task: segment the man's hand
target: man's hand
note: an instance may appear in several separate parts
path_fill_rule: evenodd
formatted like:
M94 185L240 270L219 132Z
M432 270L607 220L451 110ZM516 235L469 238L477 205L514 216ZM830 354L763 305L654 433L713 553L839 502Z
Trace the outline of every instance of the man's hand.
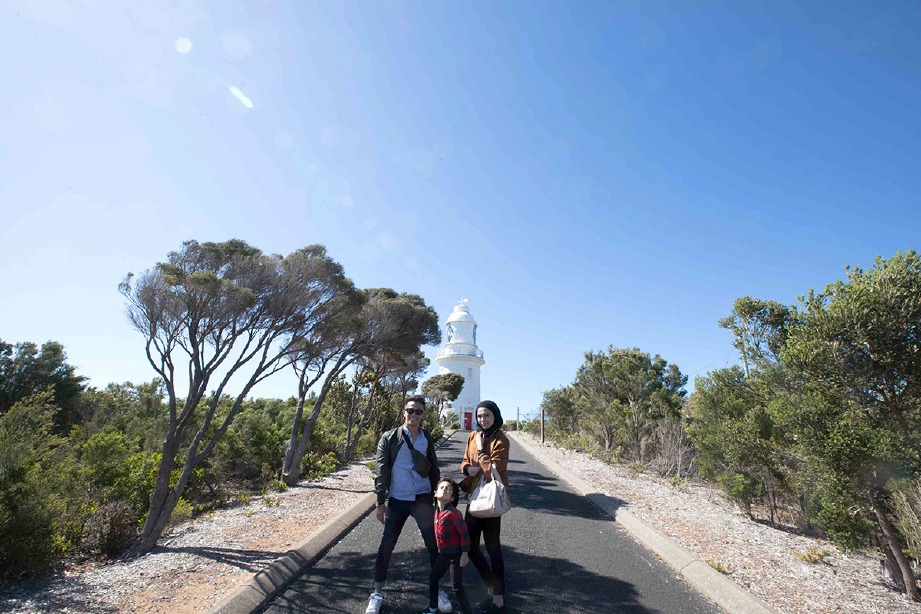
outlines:
M381 503L377 505L376 512L376 516L379 521L384 524L386 520L387 507L385 503Z
M460 567L465 567L469 562L469 557L467 552L463 552L460 557L459 563Z

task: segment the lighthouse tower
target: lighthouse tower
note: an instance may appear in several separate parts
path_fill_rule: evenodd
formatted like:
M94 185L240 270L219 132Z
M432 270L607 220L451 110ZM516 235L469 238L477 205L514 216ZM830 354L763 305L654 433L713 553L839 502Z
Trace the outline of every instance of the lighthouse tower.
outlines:
M435 359L439 366L439 374L455 373L464 377L464 384L459 396L453 403L453 409L458 415L462 428L469 430L475 425L475 409L480 400L480 368L485 362L482 351L478 349L476 341L477 335L477 324L464 299L456 305L446 322L446 339Z

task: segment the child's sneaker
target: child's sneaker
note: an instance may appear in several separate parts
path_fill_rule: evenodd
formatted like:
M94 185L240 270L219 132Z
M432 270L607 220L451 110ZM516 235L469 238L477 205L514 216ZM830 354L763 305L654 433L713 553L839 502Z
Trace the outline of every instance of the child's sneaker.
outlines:
M365 614L379 614L383 599L383 594L375 592L371 594L368 603Z
M439 589L438 594L438 612L445 614L451 613L453 610L453 606L445 591L443 589Z

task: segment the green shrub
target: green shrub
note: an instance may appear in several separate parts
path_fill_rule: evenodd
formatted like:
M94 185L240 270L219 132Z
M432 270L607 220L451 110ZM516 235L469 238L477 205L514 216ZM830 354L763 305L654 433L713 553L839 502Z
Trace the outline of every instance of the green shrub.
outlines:
M895 512L895 523L901 534L905 537L906 545L906 553L917 562L921 562L921 478L913 480L904 479L894 483L893 492L893 505Z
M800 560L809 564L815 564L823 561L825 557L829 556L829 552L825 550L819 550L819 548L815 546L810 546L804 551L794 551L794 555Z
M69 540L62 530L68 502L66 496L67 485L60 480L68 474L64 469L68 455L67 441L52 434L54 413L58 410L50 404L51 394L41 394L16 404L0 418L0 578L14 579L43 572L55 563L69 546Z
M191 520L193 516L193 505L183 498L180 498L177 503L171 515L169 522L169 526L175 526L184 522Z
M726 494L728 498L734 502L750 517L752 516L752 504L759 498L764 496L764 487L762 483L745 474L734 472L729 472L718 476L716 481L721 490Z
M726 575L730 575L735 572L731 567L725 564L715 560L711 559L707 559L706 561L708 565L722 574Z
M115 501L102 504L89 518L84 526L81 542L81 546L88 551L100 553L110 557L120 554L127 548L136 532L138 525L138 519L131 505L123 501Z
M316 480L335 471L338 467L338 458L334 452L328 452L322 455L317 455L310 451L305 457L302 464L302 475L304 479L311 480Z
M271 479L266 485L263 489L263 496L268 492L274 491L279 492L285 492L288 488L287 484L281 480L275 479Z

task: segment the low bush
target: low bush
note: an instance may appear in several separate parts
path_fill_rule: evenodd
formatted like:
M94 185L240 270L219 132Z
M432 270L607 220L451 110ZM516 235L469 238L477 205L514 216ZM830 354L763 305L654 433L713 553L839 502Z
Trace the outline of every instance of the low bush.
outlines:
M119 555L128 547L138 528L138 519L131 505L123 501L113 501L102 505L94 512L90 516L84 525L81 541L81 546L84 550L105 555L110 557Z

